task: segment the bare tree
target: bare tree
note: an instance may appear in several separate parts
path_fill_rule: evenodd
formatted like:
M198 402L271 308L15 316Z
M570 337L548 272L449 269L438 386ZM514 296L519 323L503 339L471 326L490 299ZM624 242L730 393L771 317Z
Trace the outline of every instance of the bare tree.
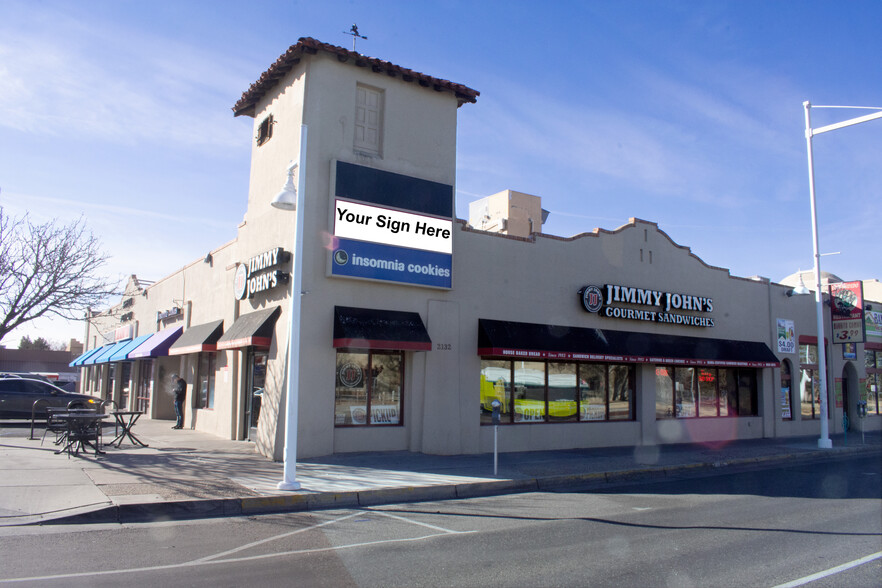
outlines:
M118 284L99 274L99 270L106 265L109 256L102 251L100 242L86 227L82 218L68 224L61 224L57 219L43 224L33 224L26 213L22 218L8 217L0 206L0 341L12 330L23 324L45 316L55 316L66 319L82 320L87 309L101 305L108 295L118 294Z

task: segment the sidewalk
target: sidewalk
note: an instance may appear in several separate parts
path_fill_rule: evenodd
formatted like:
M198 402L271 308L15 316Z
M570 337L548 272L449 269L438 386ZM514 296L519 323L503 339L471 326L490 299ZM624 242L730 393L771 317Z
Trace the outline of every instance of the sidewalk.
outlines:
M41 445L42 429L35 429L36 440L28 440L29 426L0 424L0 525L131 522L351 507L421 500L439 500L531 491L585 488L597 489L648 477L682 477L716 469L832 458L861 453L875 460L882 451L882 433L867 433L864 440L859 432L833 436L833 450L818 450L817 437L751 440L713 446L697 444L509 453L499 453L497 478L493 476L493 454L437 456L406 452L345 454L298 461L297 477L303 488L295 493L275 489L282 476L282 465L258 455L250 443L225 440L199 431L170 429L171 421L140 420L133 430L149 448L123 443L121 448L106 447L104 456L57 456L50 437Z

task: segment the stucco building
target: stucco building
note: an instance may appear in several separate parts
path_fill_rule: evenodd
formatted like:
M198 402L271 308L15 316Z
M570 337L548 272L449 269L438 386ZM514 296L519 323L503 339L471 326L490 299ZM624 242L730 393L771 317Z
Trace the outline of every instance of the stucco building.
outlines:
M282 458L292 277L300 271L299 370L298 456L369 450L457 454L492 450L492 403L499 400L505 451L671 443L818 434L815 304L812 296L790 296L794 287L759 278L741 278L701 260L650 222L633 218L623 226L564 238L540 233L546 215L537 197L507 190L472 208L470 222L454 218L457 111L480 95L471 88L310 39L301 39L265 71L234 106L234 114L255 119L248 204L236 238L157 282L144 285L133 276L119 305L89 319L85 353L73 363L82 368L86 391L147 412L147 418L172 418L170 375L178 372L189 382L185 425L231 439L250 440L263 455ZM882 428L876 378L882 369L882 331L870 327L866 344L828 345L830 431L842 431L842 413L857 421L857 401L870 396L872 413L860 423L869 430ZM302 188L298 214L271 207L293 161L292 184ZM295 266L295 218L302 213L302 262ZM867 325L882 315L866 312Z

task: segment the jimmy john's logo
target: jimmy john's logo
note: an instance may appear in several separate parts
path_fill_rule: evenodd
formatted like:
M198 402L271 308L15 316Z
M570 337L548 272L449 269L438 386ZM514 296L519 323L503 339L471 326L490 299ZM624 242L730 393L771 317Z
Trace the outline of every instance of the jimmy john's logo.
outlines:
M711 317L697 316L674 311L688 311L702 313L709 313L713 311L713 300L707 297L637 288L610 284L602 286L588 285L579 290L579 297L582 307L588 312L610 318L645 321L700 327L714 327L714 321Z
M351 362L347 362L338 369L338 377L340 384L347 388L356 388L361 386L364 378L364 372L360 366Z
M275 248L251 258L246 262L240 263L237 268L234 280L234 294L237 299L241 300L252 297L256 294L276 287L280 284L287 284L290 275L276 268L290 259L290 254L281 248Z

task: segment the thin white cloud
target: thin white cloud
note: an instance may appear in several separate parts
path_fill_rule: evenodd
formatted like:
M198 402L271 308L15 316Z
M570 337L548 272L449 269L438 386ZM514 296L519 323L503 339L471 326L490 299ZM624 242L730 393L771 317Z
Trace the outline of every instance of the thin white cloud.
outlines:
M32 195L3 191L0 197L0 204L20 213L27 212L36 218L48 220L54 218L68 217L72 214L84 214L88 216L90 211L107 213L115 223L124 223L129 226L138 223L143 223L145 219L149 219L191 226L196 225L219 229L230 229L231 221L207 218L203 214L189 217L152 210L121 206L99 202L90 202L78 200ZM43 207L34 207L36 203ZM52 215L46 213L51 210Z
M230 72L243 70L241 65L174 40L100 26L88 20L77 20L59 12L41 13L29 20L32 26L16 26L14 21L0 26L0 125L19 131L54 136L85 134L96 139L130 144L141 140L215 150L242 146L243 128L251 121L234 120L230 109L246 79Z

